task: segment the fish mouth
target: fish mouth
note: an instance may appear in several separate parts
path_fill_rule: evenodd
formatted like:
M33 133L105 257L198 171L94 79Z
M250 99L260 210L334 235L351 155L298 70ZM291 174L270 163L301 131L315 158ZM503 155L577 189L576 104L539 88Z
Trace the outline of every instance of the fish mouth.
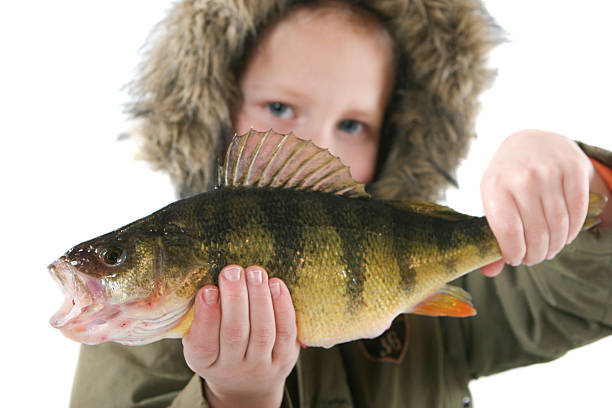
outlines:
M63 257L48 266L49 272L62 289L65 296L62 305L50 319L50 324L61 331L64 336L81 343L93 345L108 341L112 341L128 345L138 345L147 344L165 337L168 333L190 309L194 299L182 299L178 301L171 299L139 299L115 304L107 299L104 281L81 273Z
M83 343L83 339L91 334L91 327L105 323L116 312L106 306L105 286L102 280L88 277L76 271L65 258L63 256L48 266L48 271L64 292L64 300L61 306L51 317L49 322L53 327L61 330L63 334L72 339Z
M82 279L77 275L77 273L66 260L60 258L48 266L48 271L61 288L65 295L64 302L57 311L50 319L50 324L54 327L59 329L65 326L82 314L84 308L92 304L93 300L92 296L85 290L86 286Z

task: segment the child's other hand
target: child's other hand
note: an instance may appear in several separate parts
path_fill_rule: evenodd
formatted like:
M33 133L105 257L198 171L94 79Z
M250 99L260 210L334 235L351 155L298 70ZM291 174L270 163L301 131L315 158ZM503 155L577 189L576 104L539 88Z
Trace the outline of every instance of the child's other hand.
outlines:
M503 259L481 269L486 276L496 276L501 270L504 263L534 265L546 259L551 259L567 244L574 240L581 229L587 213L589 184L594 174L594 169L588 158L572 140L557 134L534 130L527 130L513 134L502 143L494 155L482 179L481 192L485 214L502 251Z
M206 398L212 407L256 407L281 406L285 380L296 363L299 352L295 314L289 291L280 279L268 279L267 274L261 267L251 266L244 270L235 264L224 268L219 276L219 290L214 286L207 286L201 289L196 296L194 320L189 333L183 339L185 360L191 369L204 378Z

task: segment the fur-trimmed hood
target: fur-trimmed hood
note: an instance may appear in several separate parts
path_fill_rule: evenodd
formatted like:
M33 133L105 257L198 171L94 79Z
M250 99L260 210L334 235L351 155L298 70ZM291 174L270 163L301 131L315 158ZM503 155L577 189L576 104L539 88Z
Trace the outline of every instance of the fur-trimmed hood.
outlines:
M387 117L383 129L378 173L369 188L377 197L388 199L419 199L436 200L441 198L462 158L466 155L472 138L479 94L490 84L494 73L486 67L488 51L501 40L500 31L478 0L363 0L356 1L379 16L395 39L399 53L396 86L387 110ZM147 53L138 76L131 84L132 101L129 112L135 119L139 119L140 156L169 174L179 196L184 197L207 190L215 181L217 158L225 136L231 133L230 111L240 98L237 76L248 47L257 37L265 23L292 5L296 0L183 0L174 4L167 17L156 26L150 38Z

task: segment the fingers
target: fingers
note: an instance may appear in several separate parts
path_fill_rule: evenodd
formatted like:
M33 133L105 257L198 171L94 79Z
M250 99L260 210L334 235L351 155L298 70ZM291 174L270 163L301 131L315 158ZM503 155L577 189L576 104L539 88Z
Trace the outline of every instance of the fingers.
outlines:
M533 183L528 182L520 187L512 187L507 190L497 189L490 193L488 198L483 192L484 207L490 225L502 251L503 260L515 266L520 264L533 265L552 258L562 249L566 242L569 226L569 218L565 202L565 198L560 183L551 183L546 186L547 191L543 191L543 184Z
M267 274L263 269L257 266L251 266L246 269L246 276L248 291L250 314L250 333L246 357L249 359L269 359L275 342L276 330L274 320L274 314Z
M276 340L273 348L272 355L273 360L283 360L288 363L295 362L299 349L299 345L297 341L297 336L296 315L289 291L284 283L277 278L270 280L269 286L272 297L276 328Z
M214 364L218 358L219 348L219 332L221 316L220 307L218 300L218 289L214 286L206 286L199 290L196 296L195 301L194 319L189 332L183 339L184 353L186 361L191 369L195 372L201 372Z
M515 201L523 224L525 252L523 258L518 262L527 265L534 265L544 260L548 252L550 241L550 228L554 228L547 223L540 193L532 190L534 189L529 189L523 194L514 196Z
M236 367L241 364L260 364L269 365L275 357L293 365L299 351L294 309L288 289L280 279L274 279L269 283L267 273L261 267L251 266L244 270L239 266L231 265L224 268L219 275L219 289L213 286L206 286L196 294L194 320L190 331L183 339L185 358L191 369L201 374L214 367Z
M522 261L526 252L526 244L524 236L524 231L521 216L513 196L507 191L497 184L493 187L489 186L483 186L482 193L483 205L488 222L499 244L502 254L503 259L507 262L513 265L519 265Z
M249 320L249 305L247 288L242 267L235 265L231 265L224 268L219 275L219 280L221 311L220 342L219 362L222 364L232 364L242 360L246 352L249 336L250 327Z
M481 188L484 209L489 224L499 244L504 260L513 265L533 265L557 255L565 245L572 241L582 229L588 206L588 196L590 163L574 142L559 135L538 131L523 131L511 136L500 146L483 177ZM483 273L489 275L498 273L499 265L493 264L483 268Z
M549 235L548 240L548 250L545 257L550 260L558 254L567 243L570 223L570 219L564 191L560 182L549 185L550 190L548 198L541 198L541 202L546 222L548 226L548 231Z
M193 323L190 331L183 339L185 359L190 368L206 380L206 394L210 401L224 399L228 406L242 406L245 399L262 406L278 406L282 397L285 380L296 362L299 354L299 346L296 339L295 314L288 289L278 278L269 283L267 274L261 267L251 266L244 270L239 266L231 265L224 268L219 275L219 289L209 285L199 291L196 297Z

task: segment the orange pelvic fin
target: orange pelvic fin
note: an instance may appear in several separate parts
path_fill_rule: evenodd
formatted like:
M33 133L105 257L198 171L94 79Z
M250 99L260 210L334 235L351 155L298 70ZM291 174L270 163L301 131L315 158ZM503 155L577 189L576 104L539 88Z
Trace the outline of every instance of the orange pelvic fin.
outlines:
M473 316L477 313L471 302L471 298L470 294L461 288L449 285L445 285L407 312L411 313L432 316L443 316L462 317Z

